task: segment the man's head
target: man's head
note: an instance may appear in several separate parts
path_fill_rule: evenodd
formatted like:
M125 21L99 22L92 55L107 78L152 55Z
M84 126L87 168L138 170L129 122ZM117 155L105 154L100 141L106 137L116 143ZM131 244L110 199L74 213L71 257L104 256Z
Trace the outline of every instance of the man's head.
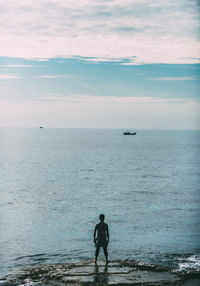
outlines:
M100 214L99 219L99 220L103 222L105 217L104 214Z

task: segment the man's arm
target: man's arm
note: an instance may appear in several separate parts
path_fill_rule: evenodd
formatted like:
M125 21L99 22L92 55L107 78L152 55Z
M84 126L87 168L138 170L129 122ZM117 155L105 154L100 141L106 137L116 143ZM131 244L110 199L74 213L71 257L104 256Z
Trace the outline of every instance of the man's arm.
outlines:
M94 244L96 241L96 236L97 226L95 226L93 238L94 240Z
M109 234L108 225L107 228L107 241L109 244Z

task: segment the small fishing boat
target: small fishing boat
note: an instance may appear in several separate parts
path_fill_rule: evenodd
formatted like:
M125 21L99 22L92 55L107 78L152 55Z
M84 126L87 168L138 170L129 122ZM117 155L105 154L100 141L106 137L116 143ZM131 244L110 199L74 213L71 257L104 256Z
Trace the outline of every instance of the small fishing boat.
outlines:
M123 131L123 135L136 135L136 132L125 131L124 133Z

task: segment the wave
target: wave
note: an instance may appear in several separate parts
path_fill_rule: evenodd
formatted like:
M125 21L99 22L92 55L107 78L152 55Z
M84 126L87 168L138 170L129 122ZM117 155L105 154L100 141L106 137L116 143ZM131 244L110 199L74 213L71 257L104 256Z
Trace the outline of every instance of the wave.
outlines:
M29 258L33 259L46 255L46 253L38 253L40 254L30 255L20 256L14 259L17 261L18 260Z
M179 258L179 260L180 262L178 263L179 267L178 271L182 273L187 273L200 272L200 255L193 255L191 256L190 256L186 258Z
M145 257L143 261L134 258L128 257L128 254L124 255L128 258L126 259L118 259L112 260L123 266L136 267L141 270L145 270L168 271L172 271L180 274L184 274L189 273L191 274L200 272L200 255L199 251L194 254L179 254L175 253L169 254L161 254L156 256L152 253L148 253L150 259L146 260ZM53 264L66 262L68 263L72 263L75 261L82 261L91 259L87 254L87 252L81 249L77 249L75 252L53 253L49 254L45 253L41 253L32 255L27 255L16 257L14 260L14 266L21 266L34 265L44 263ZM74 256L76 252L76 257Z

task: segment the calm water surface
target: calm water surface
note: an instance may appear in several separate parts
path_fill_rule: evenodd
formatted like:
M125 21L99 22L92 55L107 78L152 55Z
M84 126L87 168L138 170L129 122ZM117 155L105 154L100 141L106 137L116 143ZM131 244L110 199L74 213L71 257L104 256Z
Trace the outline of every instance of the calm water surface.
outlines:
M182 269L187 268L200 268L200 212L200 131L171 131L139 130L136 136L123 136L122 130L112 129L0 129L0 270L0 274L6 274L11 267L42 263L52 263L92 259L94 255L94 247L92 238L94 226L98 220L99 213L105 213L106 220L110 228L110 236L109 255L111 259L133 259Z

